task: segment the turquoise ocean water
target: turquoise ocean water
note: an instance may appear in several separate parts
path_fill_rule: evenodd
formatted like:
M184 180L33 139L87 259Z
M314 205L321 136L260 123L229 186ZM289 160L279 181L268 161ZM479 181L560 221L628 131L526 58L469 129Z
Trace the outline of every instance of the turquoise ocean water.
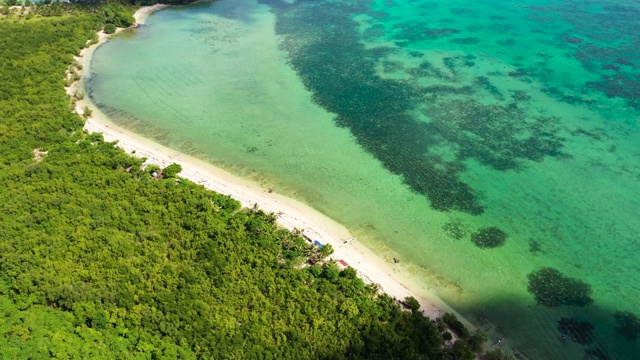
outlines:
M93 101L117 124L176 149L201 158L284 195L303 201L348 227L364 243L389 262L398 257L397 271L435 294L494 337L505 337L504 348L514 347L529 359L636 359L640 353L640 137L640 5L631 1L430 1L224 0L158 11L141 28L121 34L96 50L85 89Z

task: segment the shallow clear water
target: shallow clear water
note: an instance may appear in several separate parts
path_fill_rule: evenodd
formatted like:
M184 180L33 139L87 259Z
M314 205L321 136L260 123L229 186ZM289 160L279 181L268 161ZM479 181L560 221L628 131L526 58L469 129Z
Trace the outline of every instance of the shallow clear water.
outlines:
M182 151L193 154L283 194L300 199L347 226L357 237L387 260L402 258L397 270L438 295L477 325L495 324L492 336L506 336L506 344L532 359L564 359L597 358L597 353L615 359L630 359L640 352L639 340L629 341L617 330L616 311L640 315L640 181L640 21L640 7L631 1L528 1L519 3L453 1L445 3L421 1L284 1L224 0L158 11L139 29L117 37L95 51L87 93L116 123ZM591 303L549 307L539 303L529 290L529 275L547 266L589 285ZM588 345L570 340L563 342L559 321L566 317L593 325ZM470 240L473 234L486 227L497 227L508 236L503 246L481 249Z

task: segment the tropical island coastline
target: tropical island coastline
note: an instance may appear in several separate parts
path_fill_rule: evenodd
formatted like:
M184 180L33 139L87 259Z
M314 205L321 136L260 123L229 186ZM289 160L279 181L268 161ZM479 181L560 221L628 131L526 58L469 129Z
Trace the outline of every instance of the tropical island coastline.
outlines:
M365 290L377 301L385 302L392 297L408 310L399 316L405 319L412 318L420 326L425 326L424 319L421 314L426 314L432 319L438 318L438 322L426 320L428 327L437 326L437 332L430 335L439 337L433 342L434 346L443 346L443 351L467 351L464 358L469 357L469 352L465 348L464 341L451 342L452 338L444 324L448 324L452 331L458 338L471 341L474 336L474 349L478 349L480 335L471 335L458 320L454 320L450 314L444 314L444 323L440 317L448 309L445 304L438 304L438 299L430 299L410 291L411 285L405 285L403 281L394 276L395 270L358 242L346 242L351 236L346 229L325 216L305 205L283 197L234 177L225 172L203 163L199 164L197 159L189 158L172 150L163 148L152 142L145 145L143 139L108 124L106 117L101 136L95 131L101 128L96 122L86 121L85 133L77 131L85 121L81 121L79 116L73 115L70 122L56 128L58 136L54 135L51 143L39 142L49 134L55 134L54 130L49 133L41 132L36 137L41 140L24 141L22 147L31 145L29 154L33 153L33 159L28 156L15 165L16 160L5 160L5 164L16 171L15 174L3 173L3 177L12 175L11 182L7 183L11 196L16 198L10 202L26 206L30 203L17 196L19 191L31 191L30 184L41 175L48 172L56 177L67 179L61 184L67 184L71 187L75 186L74 190L87 191L92 191L92 196L109 196L108 192L119 188L118 186L108 187L109 182L115 178L124 179L132 184L145 184L151 188L163 189L168 194L175 190L177 194L185 190L194 194L206 193L203 188L193 184L200 184L207 188L215 190L226 197L210 192L206 195L216 199L210 204L204 202L205 207L212 206L208 215L226 208L230 215L248 216L264 217L269 222L276 218L279 224L292 232L293 236L302 235L308 240L330 245L336 250L333 260L342 260L341 265L351 264L351 270L347 267L338 275L334 272L331 276L335 280L337 276L355 280L356 285L361 280L352 278L356 273L354 269L358 269L361 277L372 285ZM82 281L71 284L64 288L61 293L55 293L58 279L67 282L67 275L81 275L72 270L58 275L59 268L57 263L48 262L46 266L40 263L45 257L37 256L33 259L39 263L34 269L46 269L53 264L55 271L43 271L49 275L31 280L34 287L26 288L29 284L29 277L34 275L28 272L13 279L15 272L8 271L0 280L2 301L5 302L8 294L21 295L25 296L34 289L38 291L37 296L33 294L30 298L17 303L21 311L30 311L32 304L35 310L42 309L48 314L59 314L73 310L73 315L67 314L67 321L76 317L77 333L93 332L117 327L118 331L122 331L122 322L126 314L117 312L132 305L129 298L120 298L119 294L113 294L118 301L130 302L121 308L110 308L102 309L101 305L97 308L93 308L87 303L74 303L74 297L81 298L84 287L91 289L94 281L104 283L105 281L97 281L103 265L113 266L113 263L94 262L97 267L90 266L93 271L99 269L97 273L92 273L88 278L86 274L81 274ZM43 222L62 219L76 219L78 214L68 207L56 208L59 204L66 204L67 200L74 201L83 199L75 194L67 199L65 196L38 202L45 207L50 206L51 216L43 217L44 213L39 209L32 208L24 212L27 217L18 221L19 225L25 219L30 222L32 216L35 221L36 226ZM90 256L94 250L87 251L82 247L87 239L90 244L93 236L101 236L100 231L104 231L106 222L99 215L92 219L96 207L80 206L85 209L82 216L89 216L91 227L99 230L81 234L85 229L84 225L79 226L75 233L71 232L66 238L79 242L80 247L69 249L68 253L79 254L82 261L92 260ZM33 246L34 253L38 254L43 245L49 246L48 251L51 259L61 259L66 256L54 255L62 248L56 249L56 245L65 246L64 242L60 243L61 238L49 237L53 230L49 227L45 236L36 236L32 234L26 234L30 243L25 247ZM100 113L96 110L91 115L87 110L91 111L90 103L80 95L82 89L73 86L67 89L67 95L71 95L72 99L71 104L75 104L77 113L87 117L100 118ZM130 228L125 231L128 236L139 236L138 242L125 241L126 246L134 246L152 244L155 239L154 228L144 226L133 233ZM71 83L80 73L89 69L89 64L84 62L90 60L91 51L95 50L97 45L82 53L68 71L67 83ZM101 165L105 175L104 180L93 181L93 186L86 190L81 184L90 178L82 176L81 166L85 171L95 165L97 170ZM25 255L20 251L11 251L2 256L3 269L20 269L18 274L25 269L18 267L25 262L14 261L15 256L33 256L29 254ZM168 169L173 167L176 162L182 164L183 175L188 181L174 180L172 175L168 175ZM120 194L124 195L122 204L126 205L130 199L137 207L141 198L140 194ZM358 309L353 307L353 302L346 301L340 309L349 315L357 314ZM80 49L84 40L90 37L86 31L82 37L75 36L83 40L78 43L75 51L71 48L65 53L69 58ZM148 168L159 168L158 165L164 166L168 176L157 177ZM70 21L57 19L53 20L56 27L62 25L72 29L74 18ZM312 274L317 277L321 276L317 272L320 267L312 265L310 269L302 269L301 274ZM34 199L40 196L55 195L57 190L47 191L33 191ZM21 236L11 236L3 245L8 249L12 242L21 243ZM137 14L141 24L143 17L158 8L153 9L145 8ZM231 197L240 201L244 208L234 210L234 206L227 207L227 203L232 204L236 203ZM128 261L131 257L132 253L125 251L123 256L118 256L118 260ZM335 262L323 264L321 270L326 271L335 267ZM104 247L100 246L108 253L115 248L113 243L107 243ZM92 28L88 21L90 17L85 17L83 26L85 30ZM115 149L113 144L104 140L117 142L125 152ZM81 161L80 152L84 154L97 154L94 158L85 157ZM166 263L165 268L170 270L169 261L169 253L164 254ZM105 239L112 239L121 240L114 233L110 233ZM107 35L100 35L98 43L102 43L107 40ZM280 258L275 267L285 266L284 259ZM139 314L140 304L134 306L133 315ZM159 241L157 245L166 246L171 249L176 243L172 245L166 242L162 245ZM417 337L426 336L418 331L411 334ZM182 230L188 230L192 224L183 224ZM108 277L103 277L110 286L110 276L115 273L111 272ZM6 209L7 213L16 213L9 205ZM154 275L147 273L145 280L153 279ZM64 153L73 154L75 150L77 156L65 157ZM48 283L42 290L38 290L38 285ZM13 181L23 175L26 177L20 181ZM120 211L114 211L113 215L120 217ZM12 334L25 329L12 329ZM144 346L139 344L140 350L149 350ZM151 261L162 266L163 261ZM161 333L165 336L168 329L164 328ZM133 275L134 282L142 279ZM131 157L132 153L145 159ZM16 186L24 186L15 193ZM20 229L21 225L11 227L11 229ZM391 311L397 307L392 301ZM30 338L22 333L22 340ZM66 107L66 101L62 101L62 108ZM206 240L204 246L212 246ZM26 328L26 335L32 330ZM178 237L173 239L177 241L183 240ZM303 241L299 236L295 241ZM151 202L159 200L152 197ZM98 192L93 189L97 184ZM4 221L4 225L9 224L8 220ZM107 186L101 189L103 182ZM300 261L299 255L294 261ZM50 350L50 354L54 356L54 351ZM136 315L131 318L136 322ZM14 305L10 304L9 308L13 309ZM59 171L66 168L70 171ZM170 209L172 204L165 205ZM276 230L283 234L284 230ZM291 233L284 237L292 237ZM27 137L33 135L27 132ZM10 228L4 226L4 231ZM118 271L124 271L121 266ZM415 314L421 308L420 314ZM208 235L215 239L215 235ZM184 277L185 272L179 275ZM54 168L61 165L65 167ZM187 279L191 277L186 273ZM109 266L104 269L109 271ZM384 294L377 291L383 290ZM479 349L472 352L478 353ZM148 211L148 207L142 211ZM42 297L46 293L46 299ZM143 164L146 159L148 163ZM138 260L145 258L141 256ZM69 113L69 109L64 110Z
M500 215L512 206L505 206L501 202L486 202L497 211L492 216L483 216L473 220L456 213L438 213L422 209L430 204L424 201L411 203L412 196L397 190L402 187L386 183L385 174L376 173L378 164L368 164L366 157L359 157L360 148L353 148L356 143L348 142L341 136L346 133L337 127L335 131L324 131L334 124L331 116L314 116L313 108L308 105L297 107L295 103L306 104L298 88L289 86L291 84L302 85L295 80L306 79L316 73L314 69L303 69L308 60L315 59L322 44L316 43L313 51L304 51L304 57L294 58L298 63L275 62L277 71L271 71L269 60L278 57L279 54L271 50L279 39L275 35L283 34L276 26L273 33L268 29L272 14L276 25L286 23L286 9L275 6L268 11L253 12L251 7L241 8L240 2L214 2L213 4L202 4L188 9L177 10L191 16L185 17L185 23L179 26L194 33L206 34L206 38L192 36L188 42L183 40L177 33L166 33L174 28L173 11L162 12L150 27L131 31L100 50L91 66L84 61L92 56L87 54L96 49L96 46L83 50L84 57L70 58L79 54L87 39L91 39L100 28L105 30L90 42L107 41L108 34L123 31L123 27L134 26L133 13L137 6L131 4L110 5L80 11L94 13L92 27L80 26L73 15L66 20L64 18L39 18L57 13L47 10L48 6L38 6L23 9L17 13L16 7L11 10L15 13L6 17L5 23L24 21L26 33L37 27L29 24L32 14L38 22L51 22L52 26L78 23L78 29L83 28L82 36L66 35L67 39L74 39L75 45L72 47L62 43L64 49L56 59L68 69L66 85L81 78L80 73L96 72L96 77L87 79L90 85L86 89L91 94L91 99L86 99L82 87L68 89L72 107L76 107L76 115L64 109L69 114L57 117L68 122L55 128L41 126L41 121L25 121L21 112L7 113L6 109L13 109L13 105L6 105L6 96L0 96L0 114L9 114L9 118L0 122L4 133L14 134L24 127L22 140L14 140L11 144L6 139L12 139L6 135L0 139L5 144L3 151L10 154L18 146L29 150L22 154L32 155L35 164L26 164L28 177L47 168L51 174L60 173L57 178L66 177L69 184L83 184L82 190L91 194L105 194L122 187L114 184L95 190L89 183L102 184L104 182L86 172L83 174L73 166L60 166L60 150L66 150L72 155L71 149L78 148L86 154L91 144L108 154L109 161L83 158L84 164L79 165L88 170L85 164L102 164L103 170L96 168L92 173L104 171L103 179L113 178L111 172L131 171L130 178L142 182L153 180L151 187L167 187L169 192L163 193L164 198L173 198L173 188L179 191L187 190L231 200L233 197L242 203L242 208L236 211L247 214L257 213L259 217L266 214L270 225L282 233L282 226L300 236L295 240L303 244L306 238L309 252L297 259L301 275L311 273L318 278L318 266L315 265L320 248L313 247L314 242L331 245L335 252L331 262L319 262L324 267L344 268L342 276L355 274L355 269L361 270L360 277L373 285L369 289L387 291L385 286L378 286L380 273L391 278L389 282L402 288L398 293L409 293L423 302L422 309L430 308L431 305L440 303L424 290L432 289L476 323L494 340L502 340L504 334L507 341L498 343L503 348L515 346L533 358L561 357L576 358L568 353L586 352L587 356L604 356L603 349L609 353L615 350L607 349L606 345L615 343L621 346L620 353L632 353L633 344L629 345L634 338L633 326L636 324L628 303L620 303L603 290L608 287L595 280L600 275L594 274L594 278L581 280L582 266L588 269L588 262L593 258L585 255L573 269L571 263L554 263L559 258L551 256L560 250L547 243L558 236L547 237L551 231L536 230L535 222L523 219L518 210ZM189 62L173 58L168 69L174 83L161 83L159 88L155 74L164 74L162 77L167 80L167 67L154 60L153 46L167 50L162 44L173 44L176 40L192 46L176 46L175 54L192 54L194 59L207 59L206 50L219 51L210 64L196 72ZM535 201L532 204L527 203L523 210L540 208L549 213L563 213L556 219L565 231L555 234L580 233L579 225L582 223L577 215L575 227L569 222L561 222L570 211L561 212L562 204L558 208ZM575 161L548 158L544 163L523 160L532 179L539 171L541 174L556 173L555 165L576 165ZM390 66L389 56L371 54L372 58L361 64L366 69L383 71L371 80L380 93L386 93L382 82L394 68L374 69L370 65L382 63ZM340 21L345 20L341 30L357 35L352 39L377 42L371 34L360 36L352 27L347 14L369 14L369 9L340 7ZM261 17L260 26L243 27L249 34L269 34L260 36L251 35L247 38L238 33L233 26L237 18L227 18L228 15L257 14ZM536 93L535 89L524 85L517 95L528 94L535 100L524 103L525 96L515 98L519 109L535 111L537 104L548 104L549 98ZM496 230L506 246L494 249L477 239L480 229ZM572 129L571 123L562 141L565 144L567 154L576 153L579 143L574 138L590 134L580 128L567 134ZM581 295L576 300L566 301L554 297L554 292L544 295L545 290L561 290L575 285ZM340 73L352 75L348 67L341 64L352 64L373 51L361 49L356 54L361 56L351 56L349 61L325 61L342 70ZM365 252L364 263L377 265L371 271L373 276L363 274L361 260L348 258L348 252L358 248ZM401 59L408 68L396 73L411 73L412 59L417 59L419 51L410 52L401 47L402 44L393 47L399 53L408 58ZM336 19L335 14L326 14L315 23L314 32L321 36ZM488 73L491 83L496 84L503 93L518 84L522 85L519 79L515 85L502 82L507 76L500 73ZM0 285L3 285L4 280L13 288L27 295L26 282L18 281L30 272L15 278L0 278ZM139 208L140 193L131 192L131 201L124 199L122 209L136 207L135 214L145 214L145 208ZM59 221L73 215L55 205L65 201L64 195L53 203L52 221ZM246 89L257 95L262 87L264 96L254 102L236 102L231 96L242 96ZM10 190L5 190L10 204L25 204L25 214L44 214L40 205L27 209L27 201L17 202ZM215 105L204 109L202 115L193 111L200 112L200 102L213 99L211 95L201 99L194 95L210 90L217 97ZM15 99L14 104L22 100L24 110L31 113L39 107L35 97L27 96ZM197 21L191 15L211 11L214 21L190 24L187 21ZM10 249L0 256L0 267L10 269L16 262L7 263L6 260L16 257ZM101 215L88 203L79 204L89 218L101 220ZM464 64L474 68L463 69L462 66L451 66L472 78L478 68L473 63ZM183 98L199 100L171 105L172 93L184 94ZM313 94L325 90L317 87L325 82L308 82L303 85ZM47 301L39 300L40 306L61 307L56 294ZM3 178L9 179L3 166L19 170L14 166L15 156L0 165ZM109 121L113 114L113 122L132 121L132 131L127 131ZM16 67L19 62L9 62L5 69L13 69L9 72L14 79L21 69ZM423 53L423 62L437 63L439 54ZM55 91L64 94L60 83L63 77L59 70L48 72L57 74ZM493 90L481 88L482 83L470 85L474 94L484 94ZM486 187L478 193L486 193L501 201L501 194L494 194L492 186L479 184ZM365 108L371 108L367 96L351 99ZM26 186L32 182L29 178L12 178L7 182L7 189L11 189L14 179L17 179ZM24 68L40 69L41 64L20 59ZM218 138L206 143L198 143L206 134L218 134ZM149 57L142 57L138 63L125 61L137 52ZM173 149L161 147L156 142L147 139L158 139L158 143L164 143L165 139L171 139ZM26 92L44 94L50 96L47 90L34 91L36 86L25 86ZM180 166L182 181L170 174L169 170ZM181 224L181 218L167 218L166 225L175 226ZM413 307L402 301L403 297L394 295L396 303L414 311ZM50 5L58 13L61 8L83 7L84 5ZM22 242L9 239L4 243L28 244L29 239L14 236ZM332 44L324 48L345 45L340 38L330 38ZM324 144L331 144L336 153L327 152L327 156L316 156L326 150ZM561 279L560 285L547 289L548 279ZM259 118L254 118L253 114L259 114L263 109L271 109L272 103L279 105ZM481 176L476 179L485 179L494 175L470 167L471 172L478 170ZM48 100L49 104L68 104L69 99ZM164 199L153 196L148 197L149 202L164 204ZM341 153L357 156L343 156L350 159L349 162L335 162L326 160L341 160ZM316 9L307 3L304 13L313 15ZM624 333L628 341L624 343L624 339L618 343L615 333ZM213 40L214 49L201 46L203 41ZM195 138L190 138L187 129L200 129ZM55 246L68 246L66 241L49 240ZM382 9L384 13L398 13L393 6ZM335 218L335 222L312 208L315 207ZM365 19L361 24L365 27L379 22ZM246 77L254 80L237 81L238 75L255 75ZM193 75L201 75L203 80L198 87ZM466 21L456 21L456 26L449 29L462 28ZM516 48L518 46L500 43L498 48ZM446 303L435 307L434 316L439 307L441 312L446 310ZM306 23L298 23L296 29L305 31ZM420 49L419 43L412 43L408 50ZM285 36L297 37L296 31L284 32ZM95 263L107 269L110 263L101 261ZM215 40L230 39L234 41L225 45ZM231 257L242 254L242 250L225 254ZM600 290L593 293L594 299L590 298L591 285ZM456 38L443 44L443 49L449 48ZM37 228L40 221L26 226L25 229ZM338 114L350 114L350 108L343 108ZM304 307L315 301L296 301ZM199 273L204 268L200 264L192 268ZM141 18L135 23L142 24L145 13L137 14ZM293 50L288 48L285 56L295 56ZM388 200L408 199L409 201L387 203ZM382 107L380 120L384 120L386 107ZM297 153L299 148L301 156L289 158L289 154ZM386 293L372 299L389 299ZM491 184L502 184L502 179L493 179ZM39 39L48 39L50 34L40 34ZM357 42L352 42L349 47L359 49ZM105 249L118 249L111 242ZM465 78L450 82L465 84ZM38 190L33 192L34 197L43 197ZM344 241L357 235L359 241ZM33 259L41 264L42 256L35 256ZM608 71L617 69L613 65L603 68ZM63 141L64 147L48 140ZM573 37L566 39L571 44L578 41ZM244 92L237 94L230 90L239 88ZM325 94L329 100L333 94L331 89ZM126 42L136 43L138 45L127 48ZM137 90L141 97L147 96L148 103L142 97L139 104ZM460 101L460 105L475 102L471 100ZM513 64L510 58L503 59L505 64ZM41 52L33 58L47 58ZM112 59L106 60L101 55L107 53ZM2 91L3 94L18 94L14 91ZM91 104L91 101L100 104L100 110ZM234 113L237 108L243 112L236 117ZM114 229L114 223L109 223L105 228ZM0 297L7 292L0 286ZM558 171L560 175L572 172L566 170ZM289 119L284 110L295 115ZM52 256L55 260L65 258L66 256ZM156 9L147 8L146 16ZM389 34L401 38L407 34ZM16 40L15 44L25 44L24 40ZM283 84L280 89L269 84ZM430 119L441 115L429 113ZM48 199L40 200L40 203L49 204ZM219 125L214 117L218 110ZM7 215L11 205L4 206ZM313 316L303 316L303 319L315 319ZM232 141L227 149L224 141ZM291 101L279 94L288 94ZM591 193L600 194L600 190L594 189ZM564 306L584 307L582 310ZM469 237L472 243L461 241ZM333 194L338 201L331 203ZM45 49L55 56L59 53ZM236 158L232 151L240 151ZM184 154L198 154L190 158ZM39 287L43 280L35 280ZM282 125L291 126L291 132ZM96 285L104 282L94 279ZM615 150L617 143L608 148ZM449 118L436 118L446 122ZM251 243L251 239L238 244ZM523 193L535 192L532 188ZM347 98L351 96L348 92L343 94ZM175 130L175 135L165 136ZM218 194L204 189L214 189ZM287 194L290 198L282 197L280 194ZM594 301L598 306L588 306ZM187 136L180 138L178 135L184 133ZM182 297L182 290L175 293ZM464 45L474 49L471 43ZM233 66L240 63L242 69ZM224 155L230 155L228 163ZM104 307L111 313L112 307ZM68 177L73 174L77 181ZM128 184L131 189L138 185ZM482 41L491 37L482 36ZM397 85L400 82L386 81ZM86 238L77 238L82 243ZM375 254L368 249L377 249ZM151 83L140 80L151 79ZM492 216L501 215L491 221ZM153 242L144 240L145 245ZM139 30L142 36L135 36ZM249 69L249 72L235 70ZM19 114L11 121L13 114ZM284 119L281 125L277 119ZM149 134L151 137L135 134ZM28 140L30 135L36 141ZM532 172L535 166L541 168ZM533 187L546 195L543 190ZM181 235L172 237L179 240ZM3 53L11 55L11 50ZM197 89L192 94L189 89ZM497 95L494 87L492 95ZM315 134L307 139L307 134ZM154 126L157 117L158 127ZM63 136L69 136L69 139L62 139ZM78 263L85 261L80 257ZM21 48L30 48L30 44ZM6 59L15 59L5 55ZM336 166L327 166L327 164L336 164ZM240 178L230 174L239 174ZM467 265L463 261L470 259ZM78 237L70 234L69 238ZM341 292L334 292L339 297ZM130 56L113 56L117 54ZM440 81L425 77L439 83ZM91 251L85 255L92 256ZM290 199L301 199L299 202ZM151 274L151 282L155 280ZM61 310L69 311L69 307ZM418 25L416 31L421 31ZM46 116L47 111L41 111ZM304 145L298 139L304 140ZM475 182L468 184L476 186Z
M299 230L309 237L323 244L331 244L334 250L333 259L342 260L357 270L359 276L369 284L378 284L382 291L399 300L411 296L418 300L421 306L421 311L429 318L436 319L448 312L453 313L468 327L474 328L472 324L435 296L421 296L411 289L416 284L411 284L405 279L400 279L392 267L359 242L345 243L346 239L354 238L345 227L305 204L261 188L256 184L239 178L210 164L177 151L135 134L111 122L87 97L76 102L76 112L82 115L86 106L92 111L85 124L85 131L101 133L106 141L117 142L117 146L137 157L146 158L146 164L154 164L164 167L176 162L182 166L181 176L218 193L226 195L241 202L242 206L249 208L256 206L263 211L278 214L278 224L291 231ZM98 42L84 49L76 60L82 64L83 69L78 71L82 75L89 67L93 53L102 44L107 41L111 35L99 31ZM141 7L135 12L134 17L136 21L132 28L145 23L146 18L154 12L169 6L162 4ZM82 79L66 89L71 96L77 91L83 92ZM128 30L120 27L115 33Z

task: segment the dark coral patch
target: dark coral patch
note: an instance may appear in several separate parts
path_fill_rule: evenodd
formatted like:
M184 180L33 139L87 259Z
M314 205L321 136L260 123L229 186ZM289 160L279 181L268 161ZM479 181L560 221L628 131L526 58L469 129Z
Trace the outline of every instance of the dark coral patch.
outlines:
M507 75L511 77L520 77L528 75L526 71L511 71L513 72L509 72Z
M632 67L635 67L635 64L633 62L623 59L619 58L615 60L615 63Z
M584 40L580 38L573 37L566 35L564 37L564 41L571 44L580 44L584 42Z
M595 349L590 349L585 351L586 354L590 356L590 360L592 358L598 360L611 360L611 358L604 353L600 348L593 348Z
M610 76L602 76L601 80L597 82L588 82L586 86L603 91L609 98L618 97L626 99L629 105L634 107L640 109L640 75L632 76L617 73L617 74Z
M629 341L634 341L640 337L640 319L635 315L629 312L621 312L619 311L613 314L617 325L615 331Z
M540 252L542 252L542 247L540 243L538 241L531 239L529 245L530 245L529 248L530 253L534 254L535 255Z
M500 229L496 227L488 227L482 229L475 233L471 236L471 240L477 247L485 249L486 248L494 248L502 246L505 242L507 238L507 234Z
M506 39L501 39L496 41L496 43L502 46L507 46L507 47L516 45L517 43L516 39L508 38Z
M541 161L548 156L560 157L564 155L562 151L563 138L559 137L557 129L558 119L541 117L533 119L527 117L524 111L515 107L482 104L474 100L454 100L438 102L422 111L432 120L428 125L429 133L433 133L450 143L456 144L457 158L461 161L473 158L482 164L500 171L515 169L519 167L519 160L524 159L535 161Z
M441 29L425 29L424 32L425 35L430 38L436 38L451 35L449 34L454 34L459 32L459 30L455 29L447 28L443 28Z
M478 44L480 41L481 40L475 37L466 37L464 38L456 38L451 40L452 43L460 44L465 45L469 45Z
M587 322L580 321L576 319L572 318L566 318L562 317L558 322L558 329L561 333L569 336L576 343L585 345L590 344L593 340L593 330L595 329L593 325Z
M572 306L584 307L592 303L591 295L592 289L588 284L576 279L565 276L557 270L552 268L543 268L528 275L529 284L528 287L529 292L533 293L538 304L549 307Z
M526 92L521 90L512 90L511 93L511 98L515 101L519 103L523 103L528 101L531 100L531 96Z
M328 7L323 1L296 2L292 5L281 1L260 0L271 5L277 17L276 31L282 38L281 48L288 53L289 62L313 97L314 102L335 115L335 125L349 129L360 146L378 160L391 172L400 176L411 190L428 198L433 209L440 211L459 211L479 216L484 210L479 194L460 175L466 171L466 160L477 158L481 164L500 170L516 169L522 158L539 161L545 157L561 155L562 139L557 136L557 118L531 118L511 104L504 106L485 105L460 96L461 100L445 101L445 95L469 95L480 91L507 98L486 78L478 78L471 86L451 86L443 81L439 86L422 87L417 81L397 80L380 77L378 73L380 63L387 72L405 72L418 80L426 76L455 83L462 70L475 65L474 56L451 56L443 59L444 68L425 61L417 67L407 68L385 59L391 52L408 52L412 49L402 51L396 48L365 48L358 24L350 14L371 12L366 2L337 2ZM383 31L389 40L404 48L413 41L426 41L431 36L449 36L458 30L447 28L430 28L428 23L404 22L390 27L374 26L372 35L379 37ZM478 38L457 38L464 43L476 43ZM442 154L441 149L451 149L450 153Z
M452 221L447 223L443 225L442 229L444 230L447 235L457 240L464 238L468 234L468 230L466 228L461 222L457 220Z
M367 7L357 2L345 2L329 8L318 2L304 2L278 13L276 28L277 33L285 36L281 47L288 52L291 66L297 71L305 85L314 95L313 100L328 111L336 114L336 124L351 131L359 145L378 159L392 173L401 175L412 190L429 198L432 208L442 211L457 210L478 215L484 210L472 188L458 178L465 169L464 165L454 161L448 161L428 151L433 146L437 146L440 141L435 133L431 133L424 122L412 115L417 106L424 103L425 98L435 95L407 82L380 78L376 73L376 65L381 58L387 55L387 51L381 53L378 49L365 49L360 40L356 25L348 14L365 11ZM423 36L424 26L420 28L414 24L400 24L392 30L394 39L404 36ZM468 59L460 59L464 67ZM416 69L427 71L431 69Z

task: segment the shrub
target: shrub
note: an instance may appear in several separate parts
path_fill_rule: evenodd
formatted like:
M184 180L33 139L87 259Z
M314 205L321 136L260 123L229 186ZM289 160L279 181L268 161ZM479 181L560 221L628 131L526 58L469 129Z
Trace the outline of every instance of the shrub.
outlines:
M322 267L315 265L313 265L309 267L308 266L307 270L312 276L316 278L320 277L323 271Z
M460 338L466 338L470 336L469 330L465 327L463 323L459 321L455 315L451 313L445 313L442 318L443 321L451 330L454 333Z
M339 278L340 273L340 270L333 264L326 264L323 266L323 270L322 277L332 282Z
M408 297L406 297L404 301L404 305L408 308L413 312L414 312L420 309L421 305L420 304L414 297L410 296Z
M481 358L483 360L512 360L513 358L500 349L498 348L497 348L492 350L485 353Z
M176 176L176 175L182 171L182 166L178 164L174 163L173 163L162 170L162 174L167 178L171 178Z
M478 329L477 329L474 334L470 336L467 340L469 349L476 353L482 352L483 344L488 340L485 334Z
M87 106L86 105L83 109L83 116L86 118L90 117L92 114L92 110Z
M156 176L161 173L161 167L155 164L150 164L146 166L145 171L152 176Z
M104 32L108 34L112 34L115 33L116 29L115 25L110 23L106 24L105 24L104 28Z

